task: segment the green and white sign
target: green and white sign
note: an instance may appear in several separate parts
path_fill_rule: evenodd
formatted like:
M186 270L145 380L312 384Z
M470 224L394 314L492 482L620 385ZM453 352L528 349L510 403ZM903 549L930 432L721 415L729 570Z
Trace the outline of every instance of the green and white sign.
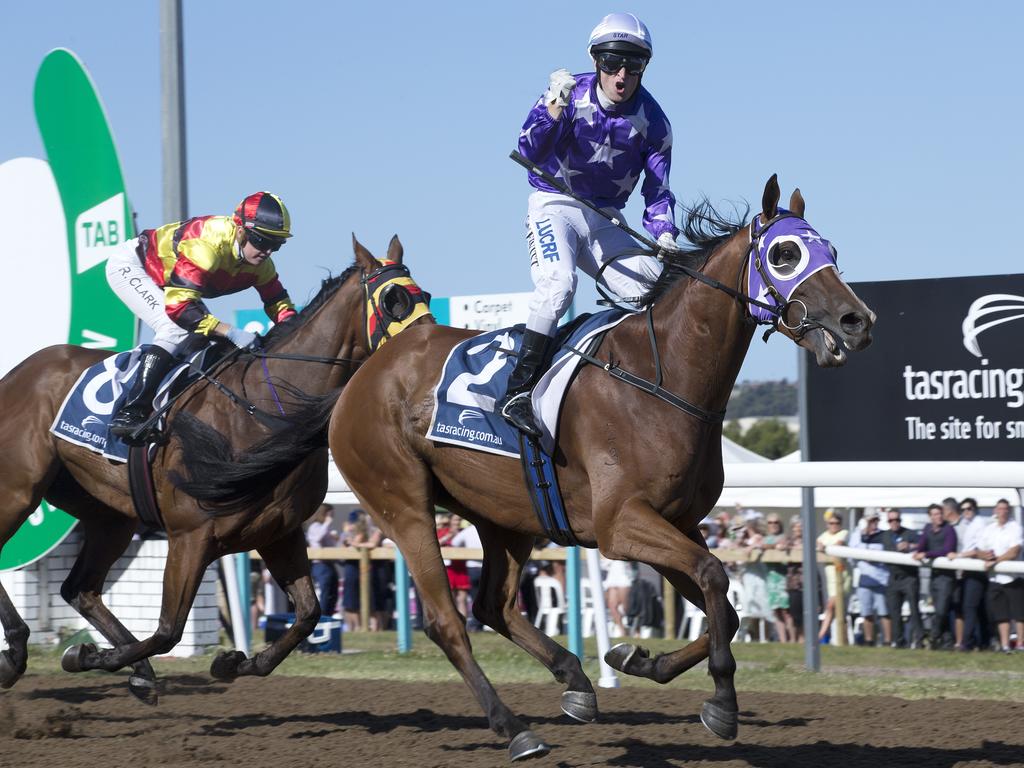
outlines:
M19 329L17 343L2 352L0 371L4 373L34 351L54 343L69 343L117 352L135 345L139 323L107 286L104 264L111 250L135 234L117 154L106 116L90 77L79 59L69 50L57 49L46 56L37 75L34 96L36 117L50 164L31 158L19 158L0 165L0 202L19 224L0 246L0 259L7 267L6 274L19 275L11 292L28 304L18 316L33 320ZM44 502L4 547L0 557L0 570L14 569L34 562L60 543L74 525L74 519Z

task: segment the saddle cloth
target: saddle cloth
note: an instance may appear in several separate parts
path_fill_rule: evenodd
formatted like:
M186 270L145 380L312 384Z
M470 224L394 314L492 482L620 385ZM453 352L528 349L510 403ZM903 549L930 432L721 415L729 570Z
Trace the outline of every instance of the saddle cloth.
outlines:
M520 457L519 432L507 422L494 407L504 393L522 340L523 324L471 337L453 348L443 367L440 381L434 391L435 408L426 436L431 440L516 458ZM595 339L631 314L620 310L607 310L581 319L558 348L551 365L534 388L531 396L534 411L542 428L541 446L545 453L552 454L556 442L558 419L565 393L581 360L571 349L587 352Z
M67 395L49 431L60 438L79 446L85 447L114 461L127 462L129 446L109 431L110 420L120 407L125 394L129 391L138 372L142 348L135 348L109 357L84 371ZM177 390L182 389L199 376L196 372L186 373L194 366L200 370L207 349L195 353L185 362L172 369L161 384L154 401L154 410L167 402L172 386Z

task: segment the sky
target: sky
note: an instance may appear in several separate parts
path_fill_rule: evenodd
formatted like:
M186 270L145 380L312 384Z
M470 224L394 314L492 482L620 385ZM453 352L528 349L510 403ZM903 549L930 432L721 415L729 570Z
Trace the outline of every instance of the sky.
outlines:
M444 3L186 2L183 12L189 215L226 214L249 192L267 188L281 195L291 210L295 237L275 260L285 285L300 304L351 262L351 232L380 257L393 233L401 237L414 279L436 296L531 290L523 224L529 190L524 171L508 159L526 115L554 69L591 70L585 42L604 13L630 10L646 22L654 39L654 56L643 80L673 124L672 190L683 204L705 196L718 205L759 201L767 177L778 172L784 201L797 185L806 199L808 222L837 245L844 277L851 282L1020 272L1021 252L1017 222L1024 205L1021 95L1023 4L924 2L638 2L605 6L588 2ZM5 7L0 55L0 162L22 156L46 158L33 115L32 84L42 59L54 47L69 47L83 60L101 94L119 151L128 192L142 228L162 225L159 2L51 2ZM739 380L796 379L796 347L777 333L766 346L756 335ZM260 305L252 291L212 302L216 313ZM591 311L595 294L583 276L576 311ZM625 215L639 229L642 207L639 185Z

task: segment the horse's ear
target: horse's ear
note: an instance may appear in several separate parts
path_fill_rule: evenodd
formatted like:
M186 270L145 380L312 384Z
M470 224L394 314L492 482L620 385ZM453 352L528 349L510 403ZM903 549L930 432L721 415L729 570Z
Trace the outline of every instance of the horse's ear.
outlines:
M764 191L762 201L762 225L766 221L774 217L777 213L778 203L780 196L780 189L777 180L777 174L773 174L767 182Z
M357 263L367 271L372 271L377 268L378 264L375 258L357 239L353 232L352 237L353 249L355 257Z
M400 240L396 233L391 239L388 247L387 256L389 260L398 264L402 263L404 253L404 249Z
M796 188L791 195L789 206L790 211L800 218L805 218L805 202L799 189L800 188Z

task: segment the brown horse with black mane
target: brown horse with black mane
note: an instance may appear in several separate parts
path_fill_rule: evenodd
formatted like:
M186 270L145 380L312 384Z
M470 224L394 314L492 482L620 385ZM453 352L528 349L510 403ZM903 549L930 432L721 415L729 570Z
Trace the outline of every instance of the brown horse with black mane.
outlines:
M222 653L213 663L210 674L226 681L242 675L267 675L315 626L321 612L313 590L302 524L321 503L327 488L327 452L323 435L275 471L268 482L250 488L249 503L228 513L212 511L175 485L176 475L187 474L193 483L177 483L201 497L205 478L191 449L215 449L220 463L208 462L224 482L244 450L266 439L271 430L206 380L195 383L168 411L169 441L157 449L151 466L155 489L169 539L159 626L153 635L139 642L101 601L104 581L111 566L127 547L139 523L130 496L127 466L55 437L49 430L60 404L81 373L110 353L61 344L33 354L0 381L0 444L5 445L5 465L0 487L0 548L44 499L79 519L85 541L60 594L115 647L101 651L91 644L71 646L62 661L66 671L131 667L130 690L146 702L156 703L155 675L147 657L170 651L179 640L204 571L218 556L257 549L274 578L286 589L296 608L296 623L266 650L247 659L241 652ZM407 275L400 240L392 238L385 263L377 260L353 238L355 263L339 276L325 280L320 292L295 319L270 330L260 353L240 355L212 372L219 383L296 431L313 415L309 406L330 407L335 392L382 340L415 319L433 320L420 306L424 296ZM26 670L28 628L0 585L0 617L10 649L0 653L0 687L9 688Z
M695 248L669 265L646 298L651 321L642 314L626 319L607 334L598 355L624 370L650 376L657 366L651 343L660 357L664 388L696 408L689 412L612 379L598 366L585 366L569 391L561 413L555 464L573 534L584 546L597 546L606 557L649 563L708 615L709 633L680 650L651 658L645 649L623 644L609 651L609 662L621 671L666 683L706 658L716 691L702 706L702 722L723 739L736 736L738 710L730 642L739 624L727 597L728 577L720 561L709 552L697 526L716 502L723 486L720 420L754 332L748 309L759 306L738 298L733 287L745 286L749 269L770 270L776 282L802 269L811 238L823 241L803 220L804 199L794 191L788 212L778 211L779 187L773 175L764 189L759 229L721 221L707 206L689 217L686 234ZM476 523L486 554L474 615L540 660L566 688L561 701L563 711L584 722L597 719L596 695L577 658L539 631L521 615L517 601L521 572L542 529L532 509L517 460L432 442L426 436L434 405L433 392L451 348L473 333L441 326L411 328L365 364L340 395L330 425L330 448L346 480L380 527L403 551L424 603L426 635L440 645L478 699L493 730L509 739L512 760L545 753L549 747L504 705L474 659L465 625L452 600L432 520L436 502ZM789 294L761 293L760 307L776 296L777 329L814 354L820 366L842 366L847 352L868 346L874 316L838 275L833 252ZM796 219L808 232L804 247L795 236L775 237L782 219ZM679 279L702 266L702 279Z

